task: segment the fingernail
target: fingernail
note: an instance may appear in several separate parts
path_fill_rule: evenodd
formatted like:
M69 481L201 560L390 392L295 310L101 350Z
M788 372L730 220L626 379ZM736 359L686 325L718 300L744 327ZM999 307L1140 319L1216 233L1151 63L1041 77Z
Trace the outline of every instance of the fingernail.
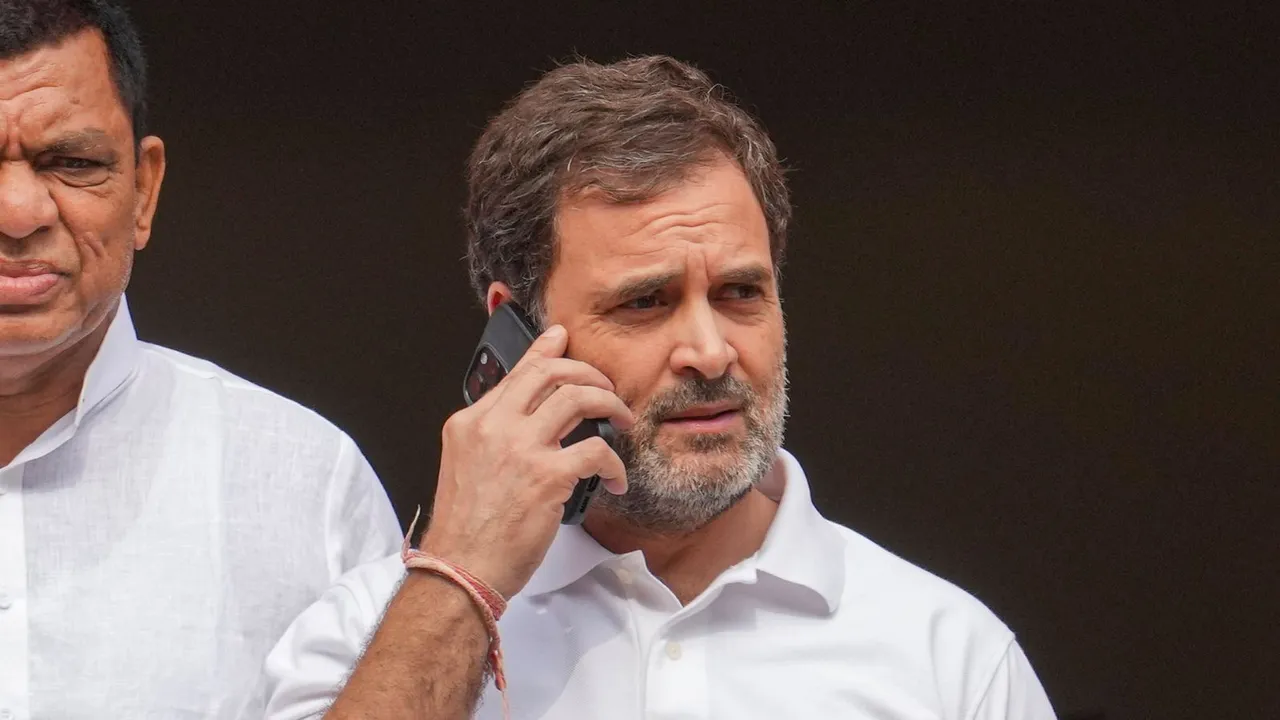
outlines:
M562 337L567 333L563 326L557 324L551 326L545 331L544 335L551 339L558 339Z

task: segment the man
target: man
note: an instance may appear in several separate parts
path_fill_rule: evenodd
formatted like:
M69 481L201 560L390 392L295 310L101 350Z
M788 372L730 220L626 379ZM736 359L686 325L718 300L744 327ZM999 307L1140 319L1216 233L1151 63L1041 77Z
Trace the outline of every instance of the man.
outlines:
M0 718L261 718L261 700L248 697L266 653L291 621L345 570L395 550L400 536L388 500L372 471L350 439L317 415L207 363L137 340L124 296L135 252L147 246L165 169L165 145L145 132L145 64L136 31L119 5L103 0L0 0Z
M786 411L785 337L777 274L791 207L774 148L762 129L701 72L666 57L646 57L605 66L584 62L557 68L524 92L489 125L469 161L469 258L473 282L490 312L509 299L528 307L548 328L503 383L446 422L434 514L411 564L433 568L406 572L398 555L352 571L293 624L266 662L270 718L426 718L501 717L493 687L476 703L488 671L505 680L513 718L927 718L1044 720L1054 713L1014 635L978 601L818 514L798 461L780 448ZM580 477L602 476L610 492L596 499L582 527L558 525L562 506ZM623 435L616 454L598 438L561 449L559 440L584 418L609 418ZM506 668L491 657L486 615L503 610L489 589L511 600L497 627Z

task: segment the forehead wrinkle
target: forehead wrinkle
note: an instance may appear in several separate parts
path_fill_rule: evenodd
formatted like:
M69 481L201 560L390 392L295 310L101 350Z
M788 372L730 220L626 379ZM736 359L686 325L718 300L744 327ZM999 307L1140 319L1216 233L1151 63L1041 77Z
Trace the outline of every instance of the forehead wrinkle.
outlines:
M670 223L651 232L633 231L608 244L610 249L601 248L592 254L597 259L603 259L600 253L614 258L598 265L591 263L591 275L609 285L614 285L621 275L629 276L663 274L676 270L681 277L693 263L710 268L733 264L732 259L743 247L747 239L734 232L742 226L724 218L695 219L689 212L657 219ZM619 268L617 262L622 262L625 267Z
M84 106L79 96L69 95L64 102L56 102L46 91L56 92L60 87L58 83L44 82L38 84L22 88L10 98L0 99L0 118L3 122L0 129L10 132L16 129L20 132L33 130L44 133L72 119L76 112ZM16 107L5 107L10 104Z
M655 291L673 283L684 285L691 279L704 276L713 283L728 282L762 281L770 275L758 262L751 259L736 260L736 253L727 256L718 249L695 243L686 243L681 247L666 246L648 251L644 254L659 255L659 262L649 267L618 271L612 268L598 268L594 274L597 279L604 278L602 285L612 289L649 286Z
M735 225L730 216L734 204L727 202L716 202L706 204L692 210L673 211L655 207L653 217L642 218L640 223L631 234L637 234L648 230L658 235L677 229L696 230L709 225L720 224ZM729 213L719 212L725 208L730 209Z
M65 106L50 113L33 113L37 116L26 123L22 113L14 122L0 126L0 139L3 143L4 156L21 157L25 152L79 152L110 148L112 141L110 134L99 128L95 127L59 132L58 127L68 121L74 113ZM27 110L40 110L39 106Z
M130 127L130 118L111 70L112 59L105 40L98 30L85 28L51 44L43 45L23 55L7 59L0 59L0 118L16 126L26 113L36 114L23 129L36 129L46 133L52 128L74 121L77 115L86 111L108 127L120 121ZM82 53L75 46L91 43L95 62L85 62L83 57L68 57L69 53ZM6 103L15 103L17 112L6 118Z
M49 64L42 61L43 47L39 50L16 58L0 59L0 103L6 102L31 91L52 87L56 84L49 78L51 74Z

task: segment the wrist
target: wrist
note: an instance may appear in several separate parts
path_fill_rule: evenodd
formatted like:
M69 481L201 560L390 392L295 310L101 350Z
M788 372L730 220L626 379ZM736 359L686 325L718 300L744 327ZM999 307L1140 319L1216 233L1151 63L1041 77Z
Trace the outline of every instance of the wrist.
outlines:
M478 606L487 623L497 621L507 609L507 599L486 582L473 574L465 567L440 556L418 550L406 549L401 556L407 569L425 572L441 577L462 589Z
M465 629L470 633L474 628L477 637L482 637L485 629L483 615L476 607L465 589L448 579L424 570L408 568L398 595L399 602L414 615L426 618L451 618L467 627L455 627L455 631Z
M506 706L505 677L499 635L498 620L508 607L506 599L486 583L473 575L463 567L437 556L408 548L407 543L402 552L402 558L409 571L417 570L435 575L464 591L468 599L480 615L489 641L487 669L491 672L497 687L503 694L504 706Z
M511 564L502 560L497 553L490 551L470 551L460 548L457 544L440 542L436 538L424 537L418 552L439 558L464 571L469 575L495 591L505 600L509 599L523 586L513 575Z
M510 553L496 552L492 544L478 543L472 537L459 537L459 533L450 531L433 524L428 526L421 535L417 551L411 547L410 540L418 519L416 515L402 546L402 557L407 563L412 553L433 556L463 571L467 575L497 593L504 602L515 595L522 587L528 576L520 577L518 568L510 562Z

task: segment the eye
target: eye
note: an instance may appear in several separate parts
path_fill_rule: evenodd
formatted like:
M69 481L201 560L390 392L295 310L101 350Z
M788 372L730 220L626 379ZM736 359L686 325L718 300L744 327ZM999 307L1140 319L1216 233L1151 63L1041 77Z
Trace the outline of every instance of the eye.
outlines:
M659 300L657 294L650 294L629 300L620 306L622 309L635 310L640 310L651 309L658 306Z
M83 158L67 157L58 157L53 159L51 164L58 168L72 170L86 170L103 167L103 164L97 161Z
M110 177L110 165L102 161L88 158L71 156L54 156L47 159L44 163L44 169L48 172L55 174L64 184L75 187L85 187L102 184Z
M723 294L727 299L736 300L745 300L754 299L761 296L763 293L762 289L758 286L746 284L737 284L726 286L723 290Z

